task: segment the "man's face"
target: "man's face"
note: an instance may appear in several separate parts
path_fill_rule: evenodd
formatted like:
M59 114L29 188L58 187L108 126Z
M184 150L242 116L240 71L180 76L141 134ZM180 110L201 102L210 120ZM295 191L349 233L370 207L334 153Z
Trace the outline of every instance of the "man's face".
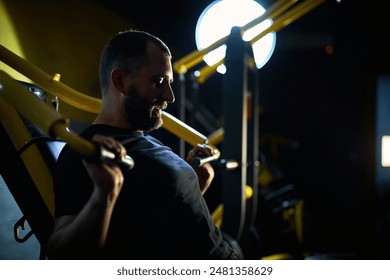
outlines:
M168 103L159 99L153 102L150 102L143 98L135 87L130 87L127 92L124 104L124 116L127 121L133 129L140 130L148 132L157 129L162 126L161 110L165 109Z
M148 49L149 63L145 65L140 69L135 78L131 78L132 81L128 86L123 104L124 116L131 128L148 132L159 128L162 124L162 110L166 109L168 103L174 102L174 95L171 86L173 79L172 67L170 57L166 55L154 44L149 44Z

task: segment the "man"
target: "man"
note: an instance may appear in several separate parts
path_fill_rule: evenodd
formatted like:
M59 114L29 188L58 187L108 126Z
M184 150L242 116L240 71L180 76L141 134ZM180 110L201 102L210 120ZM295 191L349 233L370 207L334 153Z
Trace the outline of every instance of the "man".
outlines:
M212 222L208 208L202 195L210 185L214 176L214 170L210 164L206 164L194 170L188 163L196 156L211 156L214 150L208 145L198 145L190 151L185 161L156 139L146 133L159 128L162 124L161 112L175 99L171 86L173 79L170 50L160 39L144 31L130 30L116 35L108 42L102 54L100 65L100 77L102 93L102 109L93 124L80 134L84 137L96 141L112 151L120 158L127 153L135 160L135 167L131 170L122 170L114 164L106 163L92 163L81 159L77 153L65 146L58 160L58 167L54 177L56 212L55 228L48 244L48 257L54 259L233 259L239 259L238 255L228 242L224 240L220 231Z

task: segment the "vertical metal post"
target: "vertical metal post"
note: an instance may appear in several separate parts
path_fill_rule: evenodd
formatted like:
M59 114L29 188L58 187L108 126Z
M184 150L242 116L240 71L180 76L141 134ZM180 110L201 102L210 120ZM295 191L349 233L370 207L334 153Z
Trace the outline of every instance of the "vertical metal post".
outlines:
M185 74L181 73L179 77L179 103L178 101L179 108L178 112L180 120L185 123L186 115L186 109L185 104L186 100L186 85ZM179 155L183 158L185 158L185 141L181 138L179 138Z
M248 134L247 149L248 155L248 167L247 174L248 178L247 183L252 189L253 193L251 198L247 200L247 208L248 212L246 216L246 222L244 228L244 232L248 231L250 227L254 224L256 217L258 207L257 203L258 197L258 178L259 156L259 105L260 103L258 73L257 69L253 67L253 71L249 71L248 76L248 90L250 94L247 97L249 111L247 116Z
M197 78L194 73L191 73L191 98L192 105L190 118L189 123L190 126L195 127L196 127L196 114L198 113L199 107L199 84Z
M253 56L248 55L248 43L244 42L241 37L241 32L239 27L233 27L227 43L227 50L225 60L224 60L227 71L223 79L223 103L222 107L224 126L224 140L222 146L222 157L225 159L231 159L239 162L239 167L232 171L224 172L222 176L222 197L224 205L223 223L221 229L235 239L239 240L243 231L245 220L246 203L245 198L245 188L247 184L247 133L247 107L248 71L250 60Z

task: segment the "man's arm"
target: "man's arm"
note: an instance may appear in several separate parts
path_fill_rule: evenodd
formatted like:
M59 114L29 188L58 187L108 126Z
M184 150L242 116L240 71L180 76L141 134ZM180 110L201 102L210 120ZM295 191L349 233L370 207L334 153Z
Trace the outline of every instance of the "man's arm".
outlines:
M80 212L76 215L68 215L60 217L56 219L53 232L48 242L48 257L51 259L93 259L98 258L101 251L105 244L113 209L122 187L123 183L123 176L122 172L118 166L114 164L102 163L94 163L83 160L84 165L94 184L94 189L89 199ZM126 152L123 146L112 138L96 135L91 139L101 144L114 153L119 157L124 157Z

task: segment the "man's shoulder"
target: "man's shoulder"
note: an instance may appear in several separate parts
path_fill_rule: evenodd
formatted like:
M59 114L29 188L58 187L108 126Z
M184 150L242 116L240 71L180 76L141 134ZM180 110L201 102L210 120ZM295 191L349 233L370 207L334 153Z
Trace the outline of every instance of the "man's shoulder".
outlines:
M65 143L65 144L60 153L57 161L62 161L67 158L77 156L78 154L71 146L69 143ZM80 132L77 135L86 139L89 139L93 136L88 136L92 133L91 129L91 126L89 126L85 128Z
M104 131L101 126L91 124L83 129L79 134L79 136L80 136L87 139L91 139L93 136L94 135L99 133L103 134L103 130Z

